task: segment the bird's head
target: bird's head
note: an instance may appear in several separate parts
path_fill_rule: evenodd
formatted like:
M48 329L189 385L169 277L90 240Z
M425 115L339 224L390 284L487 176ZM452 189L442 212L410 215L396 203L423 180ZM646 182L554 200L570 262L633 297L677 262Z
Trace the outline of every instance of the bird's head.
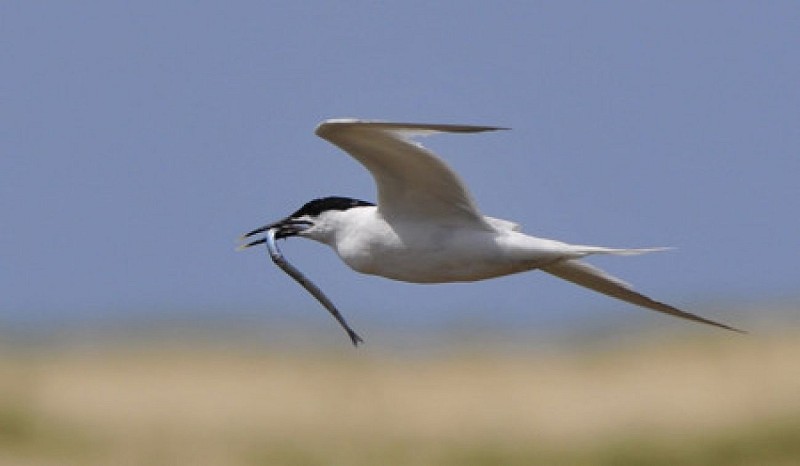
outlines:
M251 237L275 229L275 238L280 239L295 236L305 237L322 241L327 227L325 220L331 213L345 211L355 207L374 206L374 203L346 197L330 196L332 197L319 198L308 202L292 214L283 219L255 229L243 235L242 239ZM264 243L265 239L261 238L243 245L239 248L245 248Z

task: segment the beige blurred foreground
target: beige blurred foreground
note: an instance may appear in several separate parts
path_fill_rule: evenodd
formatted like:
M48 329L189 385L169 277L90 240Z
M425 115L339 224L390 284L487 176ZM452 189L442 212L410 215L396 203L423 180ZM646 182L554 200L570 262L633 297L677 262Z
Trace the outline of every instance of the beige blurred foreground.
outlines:
M800 340L797 335L774 337L702 333L689 339L655 338L597 348L512 351L486 348L420 350L405 356L381 353L379 341L357 350L342 346L330 351L176 344L110 345L6 352L0 360L0 465L372 465L687 464L706 465L797 464L800 459Z

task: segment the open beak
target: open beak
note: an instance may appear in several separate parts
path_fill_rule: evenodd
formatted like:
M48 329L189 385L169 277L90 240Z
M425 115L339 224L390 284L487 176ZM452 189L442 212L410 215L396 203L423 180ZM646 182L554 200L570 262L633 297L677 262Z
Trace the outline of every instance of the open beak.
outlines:
M310 227L312 223L308 221L295 219L288 217L284 219L255 229L241 236L241 240L275 229L275 239L281 239L294 236ZM244 244L238 247L239 250L262 244L266 242L266 238L260 238Z

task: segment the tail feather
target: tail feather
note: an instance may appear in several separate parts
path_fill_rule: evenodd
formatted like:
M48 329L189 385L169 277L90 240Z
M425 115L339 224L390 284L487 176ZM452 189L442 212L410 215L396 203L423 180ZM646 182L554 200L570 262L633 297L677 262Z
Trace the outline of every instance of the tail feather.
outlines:
M602 254L626 256L644 254L648 253L665 251L673 249L672 247L660 247L638 248L612 248L597 246L574 246L579 250L587 254Z
M589 264L575 260L565 260L543 267L542 270L560 278L601 293L633 304L659 312L741 333L747 333L739 329L686 312L664 303L652 299L634 290L631 285ZM652 251L640 249L636 250L612 250L605 253L614 254L634 254ZM610 251L626 251L620 253Z

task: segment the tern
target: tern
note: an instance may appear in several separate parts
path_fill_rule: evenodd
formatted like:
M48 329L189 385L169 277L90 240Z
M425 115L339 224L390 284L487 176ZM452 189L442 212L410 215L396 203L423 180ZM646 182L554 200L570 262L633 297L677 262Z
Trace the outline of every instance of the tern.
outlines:
M467 188L456 173L438 156L418 143L414 138L439 133L475 133L508 129L499 127L443 124L398 123L349 119L331 119L318 124L315 133L346 152L370 172L377 186L378 204L346 197L333 196L311 200L286 218L247 232L241 239L266 234L243 245L241 249L265 243L273 261L307 290L327 309L346 331L355 346L363 341L319 288L286 260L278 248L276 240L297 236L317 241L331 247L346 265L358 272L406 282L427 284L478 281L533 270L539 270L614 298L655 311L737 332L744 331L705 318L652 299L634 290L633 286L580 259L593 255L633 255L663 250L667 248L615 248L572 244L525 234L517 223L482 215Z

